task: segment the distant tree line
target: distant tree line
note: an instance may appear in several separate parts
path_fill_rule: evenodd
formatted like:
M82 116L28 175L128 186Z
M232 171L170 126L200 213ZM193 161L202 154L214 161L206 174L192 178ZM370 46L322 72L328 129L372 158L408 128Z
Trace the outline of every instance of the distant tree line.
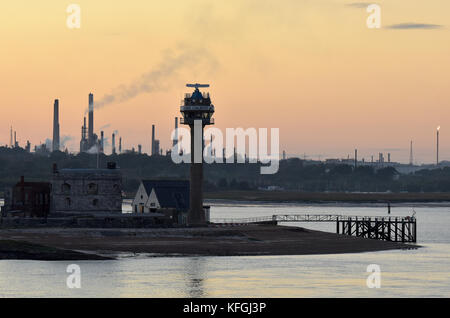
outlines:
M280 161L279 173L271 175L260 175L260 164L204 164L204 191L237 190L253 190L270 187L278 187L288 190L311 192L337 191L382 192L388 191L397 192L450 192L450 168L420 170L412 174L400 174L392 167L378 169L368 166L361 166L355 167L343 164L306 164L305 161L295 158ZM22 175L28 180L50 181L52 176L52 166L55 162L59 168L97 168L97 161L100 167L105 168L108 161L116 162L123 175L124 190L130 194L134 193L142 179L164 178L169 179L189 179L189 164L174 164L169 156L149 156L145 154L127 153L116 155L99 155L83 153L75 155L62 152L54 152L47 156L43 156L27 152L20 148L13 149L0 147L0 191L11 186L17 182Z

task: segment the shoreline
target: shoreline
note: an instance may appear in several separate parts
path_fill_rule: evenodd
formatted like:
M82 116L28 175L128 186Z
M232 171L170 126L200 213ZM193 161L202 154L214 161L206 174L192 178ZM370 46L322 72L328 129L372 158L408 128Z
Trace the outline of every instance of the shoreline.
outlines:
M111 260L112 258L91 253L87 253L79 251L57 248L39 244L32 243L28 241L22 241L10 239L6 240L4 239L0 239L0 260L29 260L52 261L88 260Z
M318 204L359 204L363 203L380 204L394 203L427 204L427 203L442 204L446 206L450 206L450 193L395 193L391 192L381 193L375 192L365 193L343 192L309 192L287 191L266 191L259 190L255 191L233 191L205 192L204 195L205 200L224 201L239 201L250 202L273 203L300 203L309 204L313 203Z
M15 255L2 253L5 249L4 242L16 242L18 247L28 246L32 244L51 251L49 260L64 260L64 257L70 257L66 260L75 260L77 256L84 260L122 259L121 255L132 255L152 257L220 256L257 256L280 255L304 255L358 253L400 249L418 249L419 245L383 241L371 239L367 239L294 227L275 225L246 225L242 226L221 227L213 226L201 228L161 228L145 229L53 228L13 229L3 230L0 234L0 259L34 259L32 258L10 258ZM45 260L43 255L39 260Z

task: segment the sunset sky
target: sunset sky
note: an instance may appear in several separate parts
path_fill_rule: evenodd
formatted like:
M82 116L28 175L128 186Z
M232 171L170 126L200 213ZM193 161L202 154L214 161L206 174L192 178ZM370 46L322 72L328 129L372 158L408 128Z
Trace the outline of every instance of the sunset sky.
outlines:
M420 163L435 161L436 127L440 125L440 159L450 160L450 0L400 0L376 1L381 7L381 29L369 29L366 24L368 3L339 0L237 0L217 1L195 0L141 1L82 0L70 1L52 0L30 1L16 0L2 3L0 7L0 93L1 97L0 144L8 144L11 124L22 147L28 139L33 146L52 137L53 99L60 99L60 136L72 136L67 145L71 151L79 151L80 129L88 102L88 93L92 92L98 108L95 112L95 132L103 125L107 137L117 129L126 149L142 144L144 153L150 151L151 125L156 124L161 146L166 150L170 144L170 133L184 93L191 91L184 86L190 82L211 83L210 91L216 110L216 127L223 129L230 127L280 127L280 151L285 150L289 156L306 156L312 159L353 156L354 148L367 160L381 152L390 153L393 161L409 162L409 141L414 140L415 160ZM81 6L81 29L68 29L66 8L72 2ZM105 96L115 96L115 100L105 104Z

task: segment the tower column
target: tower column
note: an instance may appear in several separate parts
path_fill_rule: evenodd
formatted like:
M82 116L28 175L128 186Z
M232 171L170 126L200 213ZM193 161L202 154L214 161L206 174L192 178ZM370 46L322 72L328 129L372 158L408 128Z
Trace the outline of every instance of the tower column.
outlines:
M191 137L191 153L190 176L190 211L188 215L188 224L192 226L201 225L205 224L205 214L203 208L203 124L200 124L198 128L196 129L195 125L190 125ZM201 137L201 158L200 162L196 162L195 146L196 142ZM195 134L200 132L200 137Z
M205 226L207 221L203 205L203 153L204 145L203 134L204 126L215 124L212 116L214 112L214 106L211 102L209 93L201 93L199 90L200 87L209 87L209 84L195 84L188 84L185 86L196 88L192 94L186 94L183 103L179 109L183 117L181 123L189 126L191 134L191 152L190 175L190 206L186 223L190 226Z

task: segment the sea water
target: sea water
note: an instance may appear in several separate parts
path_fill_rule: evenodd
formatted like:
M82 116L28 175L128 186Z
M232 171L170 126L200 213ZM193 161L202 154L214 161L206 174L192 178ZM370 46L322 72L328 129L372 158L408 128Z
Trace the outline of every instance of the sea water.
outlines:
M417 219L418 243L423 247L419 249L343 254L285 256L178 257L150 257L146 255L133 255L125 254L116 260L104 261L79 261L65 262L6 260L0 260L0 296L7 297L450 297L450 204L403 204L391 207L391 216L405 216L414 214ZM388 216L386 207L382 205L284 204L221 202L211 202L211 218L236 218L285 214L331 214L369 216ZM81 288L68 288L66 281L70 274L66 271L69 264L77 264L80 268ZM366 280L372 273L366 270L371 263L380 267L380 288L369 288ZM299 226L333 232L335 228L335 223L285 223L290 226ZM130 211L129 202L124 202L124 211Z

